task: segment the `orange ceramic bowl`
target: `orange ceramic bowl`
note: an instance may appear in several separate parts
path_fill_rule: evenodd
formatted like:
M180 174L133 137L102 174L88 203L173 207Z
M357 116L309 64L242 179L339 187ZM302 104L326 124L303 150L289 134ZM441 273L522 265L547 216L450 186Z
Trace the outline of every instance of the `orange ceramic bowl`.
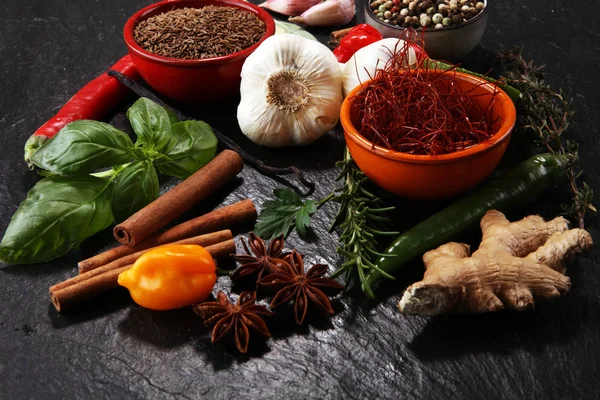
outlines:
M485 108L494 92L497 92L492 108L492 114L495 119L493 126L495 134L486 141L464 150L448 154L432 156L426 155L413 155L394 151L375 145L359 134L356 128L359 105L353 100L363 87L357 87L347 96L342 105L340 118L349 150L358 167L373 181L382 188L401 197L421 200L447 198L463 192L473 187L490 175L497 165L505 152L516 120L516 108L507 94L496 86L482 79L456 71L456 77L463 91L470 90L476 101Z
M148 6L135 13L126 23L124 30L124 39L131 57L142 78L155 90L162 95L181 102L204 104L226 101L239 95L239 91L241 79L240 73L245 60L266 38L273 35L275 31L274 19L262 8L241 0L166 0ZM134 29L138 23L150 17L175 9L187 7L194 8L200 8L208 5L229 6L249 11L257 15L266 25L266 31L259 42L248 48L226 56L194 60L188 60L164 57L144 50L136 43L133 37Z

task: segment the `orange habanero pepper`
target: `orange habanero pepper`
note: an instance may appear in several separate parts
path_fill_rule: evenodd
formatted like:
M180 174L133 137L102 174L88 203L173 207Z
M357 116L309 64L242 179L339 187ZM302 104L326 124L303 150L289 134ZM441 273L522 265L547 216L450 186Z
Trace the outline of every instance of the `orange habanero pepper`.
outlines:
M177 245L173 244L161 246L147 252L137 259L132 268L121 273L118 278L118 283L128 289L134 301L141 306L153 310L167 310L179 308L204 301L209 296L216 281L216 266L211 254L200 245Z

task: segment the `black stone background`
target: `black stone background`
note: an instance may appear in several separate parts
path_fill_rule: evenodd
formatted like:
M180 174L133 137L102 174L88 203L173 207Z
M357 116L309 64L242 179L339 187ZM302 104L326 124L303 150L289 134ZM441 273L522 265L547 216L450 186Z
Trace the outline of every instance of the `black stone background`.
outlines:
M0 398L21 399L109 398L152 399L242 398L363 399L529 398L533 399L598 398L600 312L598 247L571 265L569 272L573 285L571 292L556 303L544 305L530 313L507 312L475 316L455 316L432 319L401 316L394 307L403 288L421 277L423 267L414 262L394 283L382 286L378 302L368 302L357 292L335 302L336 315L329 320L314 318L308 327L296 328L285 313L269 323L274 337L264 345L255 345L248 356L238 355L232 347L211 345L209 332L189 309L156 313L134 305L125 291L114 291L76 311L59 315L49 301L48 286L74 275L77 261L112 246L110 231L86 240L81 249L44 265L4 266L0 271ZM128 16L151 2L136 0L55 1L36 0L24 1L4 0L0 4L0 230L4 231L17 207L38 178L22 161L22 147L29 135L60 108L79 88L106 69L126 52L121 31ZM587 182L600 193L598 130L600 126L597 69L600 58L600 1L518 0L491 1L489 26L480 46L464 60L464 66L485 73L494 55L505 46L525 45L525 57L547 65L548 80L574 98L577 113L569 131L582 145L580 154ZM336 187L334 162L343 156L339 128L308 148L276 150L260 149L242 137L235 122L235 101L228 105L188 108L189 112L230 134L256 154L272 162L293 162L318 183L314 198L320 198ZM187 215L196 216L217 206L250 197L260 206L279 184L246 166L239 180ZM308 261L340 264L335 251L338 235L326 233L335 205L326 205L314 220L314 239L305 243L292 233L288 244L307 254ZM417 203L399 202L398 229L402 230L443 205L439 203ZM518 218L533 212L550 218L559 213L564 187L511 216ZM514 140L499 172L522 158L526 140ZM124 105L110 120L125 130ZM587 220L591 234L598 240L597 218ZM476 231L461 239L477 245ZM329 30L311 30L325 41ZM163 192L177 183L169 179L162 184ZM357 22L362 22L362 2L358 2ZM229 288L228 278L220 278L219 287Z

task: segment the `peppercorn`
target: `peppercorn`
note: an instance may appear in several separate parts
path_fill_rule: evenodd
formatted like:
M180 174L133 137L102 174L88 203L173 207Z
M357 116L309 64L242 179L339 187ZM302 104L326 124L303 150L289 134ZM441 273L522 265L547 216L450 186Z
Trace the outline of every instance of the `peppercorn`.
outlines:
M444 27L461 25L474 17L478 14L486 7L483 1L461 0L373 0L370 4L373 13L377 18L393 25L406 27L411 26L417 29L426 26L436 26L440 23ZM424 19L424 16L430 17L430 21ZM411 17L409 20L405 17Z

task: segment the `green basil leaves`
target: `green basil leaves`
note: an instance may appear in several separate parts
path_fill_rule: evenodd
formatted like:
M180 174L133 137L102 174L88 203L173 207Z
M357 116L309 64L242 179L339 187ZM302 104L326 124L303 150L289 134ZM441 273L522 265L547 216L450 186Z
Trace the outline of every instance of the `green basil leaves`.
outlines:
M78 245L86 238L109 226L115 220L122 221L157 198L159 194L157 170L164 174L182 178L186 178L210 161L216 153L217 139L208 125L199 121L178 121L174 114L148 99L142 97L128 109L127 115L137 138L135 145L128 135L105 123L95 121L83 120L70 123L33 153L30 160L48 176L37 183L14 215L0 244L0 261L16 264L43 262L59 257Z
M216 150L217 140L209 125L201 121L193 121L187 121L179 122L171 126L171 137L160 152L165 156L154 163L161 173L185 179L211 160L215 156Z
M125 167L116 177L114 184L112 199L112 211L116 221L121 222L157 198L159 194L159 186L158 177L155 168L149 160L145 160L132 163Z
M91 173L100 169L126 163L132 160L133 156L130 150L134 145L128 135L105 123L87 120L81 120L70 123L66 126L54 137L33 154L30 161L38 167L58 175L72 176Z
M0 245L0 259L6 262L17 264L48 261L63 255L78 245L86 238L108 227L112 222L110 180L89 176L69 178L56 176L44 178L35 185L13 216Z
M169 140L169 136L171 124L171 118L165 109L147 98L140 98L127 110L127 116L131 124L134 131L138 137L137 144L144 146L152 146L158 150Z

